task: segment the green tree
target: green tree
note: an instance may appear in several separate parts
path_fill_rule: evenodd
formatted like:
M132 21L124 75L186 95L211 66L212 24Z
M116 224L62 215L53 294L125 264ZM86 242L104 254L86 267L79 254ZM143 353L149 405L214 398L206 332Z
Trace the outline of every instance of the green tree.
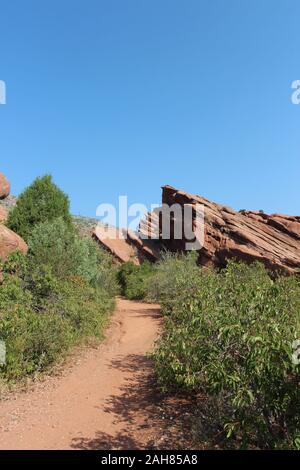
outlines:
M97 248L95 244L91 239L79 236L73 226L68 226L61 217L49 222L44 222L35 226L28 241L29 249L29 262L34 266L49 266L53 274L60 279L65 279L71 276L83 276L88 282L96 277L98 267Z
M26 240L28 240L35 225L44 222L50 222L59 217L63 219L66 224L71 225L71 216L69 210L69 200L67 195L54 184L50 175L46 175L36 179L19 197L16 205L9 214L8 223L8 227L20 235Z

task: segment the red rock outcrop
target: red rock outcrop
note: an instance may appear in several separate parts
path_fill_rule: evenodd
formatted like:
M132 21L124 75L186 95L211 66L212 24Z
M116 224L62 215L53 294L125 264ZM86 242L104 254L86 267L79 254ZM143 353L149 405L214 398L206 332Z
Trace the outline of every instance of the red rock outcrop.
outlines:
M193 215L190 224L197 239L201 239L200 232L203 233L202 246L197 248L199 265L221 267L226 265L226 260L232 258L249 262L257 260L263 262L269 269L283 271L289 273L300 273L300 217L281 214L268 215L260 211L245 211L237 212L230 208L210 201L203 197L178 190L170 186L164 186L162 198L163 207L144 217L139 226L139 234L117 230L117 236L114 228L106 229L100 227L96 229L93 235L105 249L109 251L121 262L132 261L136 264L140 264L145 259L154 262L159 259L159 254L161 249L172 251L186 251L188 243L194 242L185 237L182 219L178 220L177 214L171 212L170 220L168 211L174 204L178 204L181 212L183 208L190 208ZM170 238L162 237L163 220L166 213L170 224ZM198 204L204 208L204 218L196 219ZM178 223L182 226L182 236L175 238L175 228Z
M3 199L9 196L10 192L10 184L9 182L3 173L0 173L0 199Z
M114 256L121 263L130 261L137 265L139 265L147 259L151 261L156 261L158 258L158 253L151 246L151 241L147 242L140 239L135 233L124 229L120 230L114 227L103 226L99 224L92 233L93 237L100 245Z
M114 227L110 227L98 225L93 232L93 236L96 240L103 248L109 252L120 262L126 262L131 261L135 264L139 264L139 262L134 249L132 245L128 241L125 237L125 235L122 230L120 230Z
M145 239L141 238L138 234L128 229L127 234L127 238L131 245L134 246L137 254L137 256L140 261L147 260L151 262L155 262L159 259L160 255L160 246L154 241L150 239Z
M268 268L293 273L299 272L300 266L300 217L277 214L269 215L261 212L249 211L237 212L230 208L210 201L200 196L187 193L176 189L170 186L163 186L162 202L170 207L176 202L182 207L186 205L194 207L198 204L204 205L204 241L203 246L199 251L199 263L203 265L224 266L226 259L235 258L239 260L251 261L258 260L264 263ZM167 249L173 251L184 251L186 239L175 239L171 236L171 240L161 240ZM171 235L174 231L175 219L171 219Z
M0 258L3 262L9 255L9 254L15 251L20 251L27 254L28 249L27 245L23 239L4 225L3 224L7 219L7 213L6 209L2 206L0 206ZM4 175L0 172L0 199L4 199L8 197L10 193L10 185L8 181Z
M27 245L22 238L12 231L3 225L0 225L0 259L5 260L9 254L15 251L20 251L26 253L28 249Z

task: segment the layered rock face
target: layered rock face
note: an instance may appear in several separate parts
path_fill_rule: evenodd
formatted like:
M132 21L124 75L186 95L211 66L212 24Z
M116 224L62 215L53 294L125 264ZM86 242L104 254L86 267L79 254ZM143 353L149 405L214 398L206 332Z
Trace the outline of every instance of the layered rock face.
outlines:
M5 260L9 255L11 253L15 251L20 251L26 253L28 249L27 245L23 239L4 225L3 224L7 218L7 211L0 205L0 259ZM8 198L10 191L10 185L8 181L4 175L0 172L0 199Z
M196 207L197 203L204 206L204 235L203 246L199 251L199 264L204 265L210 265L218 267L224 266L227 259L233 258L250 262L256 260L263 262L269 269L280 270L290 273L298 273L300 268L300 217L280 214L268 215L260 212L250 211L237 212L230 208L210 201L200 196L187 193L176 189L170 186L163 186L162 202L170 207L177 202L181 207L188 206ZM184 251L186 247L186 241L184 237L176 239L172 236L176 222L176 217L171 220L171 238L167 240L160 240L169 251Z
M267 268L288 273L300 273L300 217L281 214L274 214L270 215L254 211L247 211L237 212L230 208L210 201L203 197L178 190L170 186L163 186L162 207L146 215L140 223L138 234L130 232L122 231L117 238L109 232L99 229L94 232L94 236L102 246L112 253L121 262L132 261L137 265L146 259L153 262L157 261L160 257L160 250L166 250L176 252L184 252L192 246L197 249L199 264L205 266L224 267L227 260L232 258L249 262L257 260L263 262ZM189 235L187 239L183 214L188 209L191 216L187 223ZM169 224L169 237L164 236L164 224ZM201 211L201 218L197 217Z

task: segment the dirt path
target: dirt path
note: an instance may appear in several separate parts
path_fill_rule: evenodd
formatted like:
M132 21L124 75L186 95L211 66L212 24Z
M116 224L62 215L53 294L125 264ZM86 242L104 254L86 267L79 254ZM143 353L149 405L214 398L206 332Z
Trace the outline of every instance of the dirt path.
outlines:
M152 365L146 354L151 350L160 326L159 306L124 300L118 300L118 306L106 335L107 339L97 349L89 349L81 353L74 364L66 369L61 376L48 377L42 382L35 385L32 390L11 397L6 401L0 401L0 449L112 449L147 448L153 429L152 412L159 399L149 388L152 372Z

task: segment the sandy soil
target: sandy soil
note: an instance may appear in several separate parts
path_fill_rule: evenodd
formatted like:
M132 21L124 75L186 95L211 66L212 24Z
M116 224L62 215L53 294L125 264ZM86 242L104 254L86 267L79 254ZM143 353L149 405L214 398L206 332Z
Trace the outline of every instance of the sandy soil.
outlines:
M75 356L75 363L66 367L61 376L51 376L33 386L31 390L13 395L6 400L0 401L0 449L116 449L149 448L153 443L164 419L159 410L160 397L153 383L152 361L146 355L152 348L160 327L159 306L124 300L120 299L104 342L95 349L88 349Z

